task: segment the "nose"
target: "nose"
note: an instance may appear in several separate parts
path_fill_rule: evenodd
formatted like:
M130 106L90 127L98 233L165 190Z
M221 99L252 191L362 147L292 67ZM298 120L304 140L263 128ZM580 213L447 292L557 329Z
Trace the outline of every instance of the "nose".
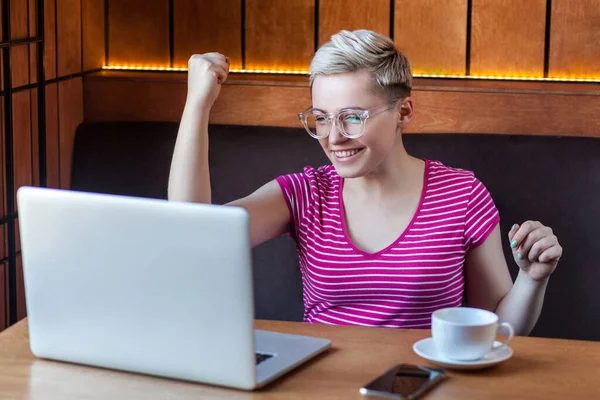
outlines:
M332 124L328 138L330 143L333 144L339 144L349 140L349 139L344 136L340 131L336 123L332 123Z

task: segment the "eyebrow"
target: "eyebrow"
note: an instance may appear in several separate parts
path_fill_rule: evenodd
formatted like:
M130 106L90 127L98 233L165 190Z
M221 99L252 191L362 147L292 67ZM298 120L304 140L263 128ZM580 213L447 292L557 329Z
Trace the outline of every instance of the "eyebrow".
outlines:
M359 106L348 106L350 107L345 107L339 110L338 112L353 110L366 110L366 108ZM317 111L325 114L329 112L326 111L318 108L314 108L313 106L312 110L315 111Z

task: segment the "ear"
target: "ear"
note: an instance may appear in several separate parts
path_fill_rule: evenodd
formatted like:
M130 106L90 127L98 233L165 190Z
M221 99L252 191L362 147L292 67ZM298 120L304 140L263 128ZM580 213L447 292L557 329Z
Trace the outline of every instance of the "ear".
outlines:
M403 132L408 126L413 117L413 105L412 100L410 96L409 96L399 101L396 107L397 114L398 118L398 126Z

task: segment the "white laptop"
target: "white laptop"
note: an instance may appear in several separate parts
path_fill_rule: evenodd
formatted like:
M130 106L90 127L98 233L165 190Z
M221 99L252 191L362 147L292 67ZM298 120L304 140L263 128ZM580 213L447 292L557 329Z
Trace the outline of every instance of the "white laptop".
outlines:
M195 204L27 187L18 190L19 219L31 350L38 357L244 389L254 389L262 386L328 348L332 343L325 339L254 330L253 288L247 212L237 207Z

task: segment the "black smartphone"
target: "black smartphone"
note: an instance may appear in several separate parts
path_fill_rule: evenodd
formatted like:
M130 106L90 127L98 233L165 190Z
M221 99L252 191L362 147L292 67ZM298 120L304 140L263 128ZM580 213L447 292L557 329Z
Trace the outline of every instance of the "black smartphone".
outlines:
M381 397L391 399L417 399L429 389L442 380L445 376L444 370L440 370L408 364L399 364L365 385L360 389L360 393L367 396Z

